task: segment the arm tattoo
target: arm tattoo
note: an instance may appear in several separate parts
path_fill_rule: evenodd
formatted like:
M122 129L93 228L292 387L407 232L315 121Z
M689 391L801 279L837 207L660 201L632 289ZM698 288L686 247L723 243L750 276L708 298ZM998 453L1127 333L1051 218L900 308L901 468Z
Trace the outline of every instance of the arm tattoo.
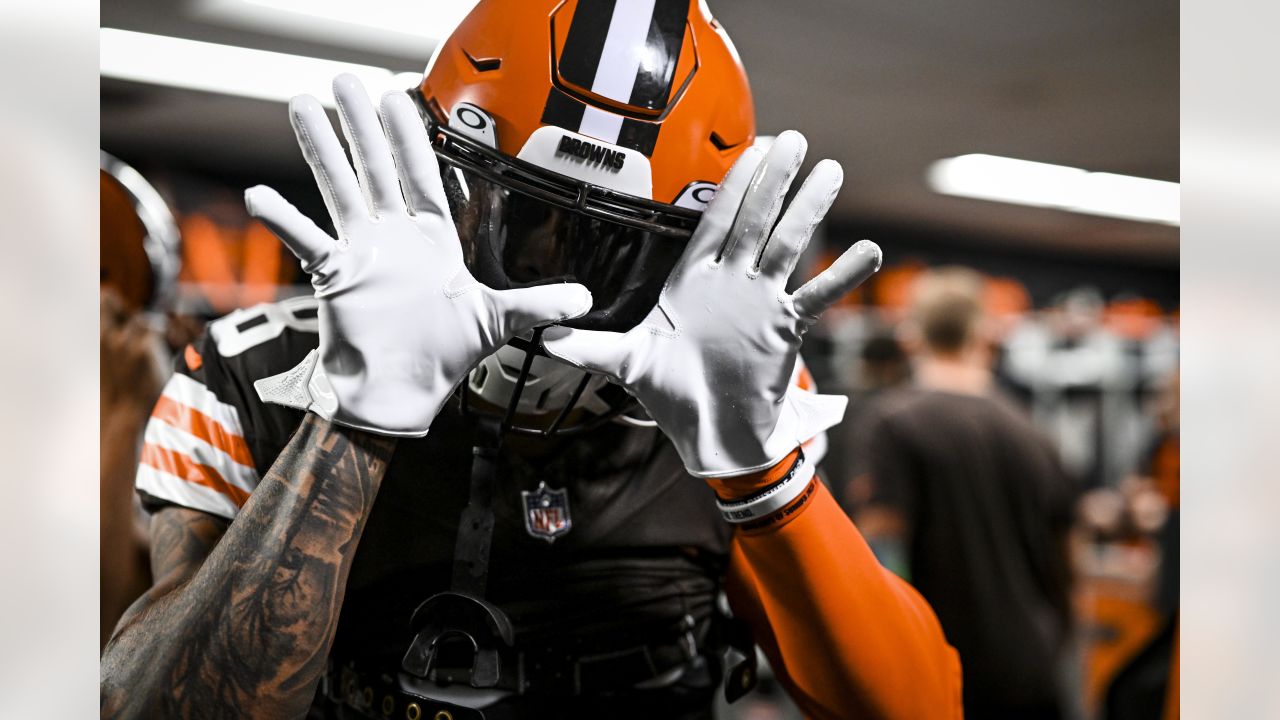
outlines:
M179 507L169 507L158 512L151 520L151 572L158 584L163 582L167 584L173 580L184 581L191 576L210 553L228 527L228 521L202 512Z
M152 558L158 577L173 575L166 595L141 601L122 621L102 658L101 704L103 717L295 717L304 713L311 702L334 636L351 561L394 447L393 440L333 425L310 414L220 540L216 542L217 526L164 521L152 530L162 540ZM200 555L212 540L218 544L194 572L190 558Z
M149 610L152 605L189 579L201 566L228 527L228 521L203 512L175 506L159 510L151 519L150 532L151 569L153 584L124 612L112 634L119 635L123 629Z

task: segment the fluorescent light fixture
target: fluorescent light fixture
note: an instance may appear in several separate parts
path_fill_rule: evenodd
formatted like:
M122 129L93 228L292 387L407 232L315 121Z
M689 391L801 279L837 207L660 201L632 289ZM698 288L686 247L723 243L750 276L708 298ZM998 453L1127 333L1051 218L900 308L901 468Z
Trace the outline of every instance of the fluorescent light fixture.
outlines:
M418 84L419 73L395 73L385 68L108 28L100 28L100 72L103 77L274 101L286 102L295 95L309 93L329 107L334 106L331 88L333 77L344 72L353 74L362 81L374 101L386 90L402 90Z
M969 154L934 162L928 170L927 179L932 190L944 194L1172 225L1180 225L1180 184L1140 178L983 154Z

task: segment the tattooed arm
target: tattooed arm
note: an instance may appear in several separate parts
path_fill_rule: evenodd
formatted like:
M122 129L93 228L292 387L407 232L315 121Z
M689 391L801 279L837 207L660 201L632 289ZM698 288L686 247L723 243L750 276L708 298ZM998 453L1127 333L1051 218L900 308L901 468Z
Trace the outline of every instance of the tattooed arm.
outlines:
M314 695L334 635L350 565L394 446L394 440L330 424L310 413L231 525L203 513L174 508L160 512L153 521L153 571L158 583L126 613L102 656L101 699L103 717L296 717L305 713Z

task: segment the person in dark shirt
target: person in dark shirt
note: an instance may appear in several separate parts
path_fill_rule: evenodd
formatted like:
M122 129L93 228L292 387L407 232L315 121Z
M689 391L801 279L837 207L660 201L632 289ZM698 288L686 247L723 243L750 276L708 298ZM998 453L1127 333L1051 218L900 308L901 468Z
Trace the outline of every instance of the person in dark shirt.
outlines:
M863 454L873 494L866 512L876 516L875 527L891 537L878 537L872 547L897 546L907 577L936 610L948 639L962 658L965 714L970 718L1061 718L1060 667L1070 627L1069 580L1066 540L1073 492L1053 447L1022 412L994 391L991 353L984 338L980 275L955 267L932 272L919 282L910 326L915 333L915 384L884 395L874 408L863 438Z

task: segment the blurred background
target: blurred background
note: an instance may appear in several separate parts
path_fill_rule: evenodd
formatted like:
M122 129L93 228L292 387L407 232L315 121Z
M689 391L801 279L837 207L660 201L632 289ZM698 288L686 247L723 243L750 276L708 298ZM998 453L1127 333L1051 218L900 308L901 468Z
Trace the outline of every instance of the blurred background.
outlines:
M1177 526L1179 499L1179 23L1177 3L1160 0L1084 4L1026 0L884 2L723 0L711 7L736 44L750 75L762 135L798 128L809 140L810 160L831 156L845 166L846 184L795 280L817 273L859 238L873 238L885 252L884 269L824 318L805 340L805 358L820 388L855 398L846 424L833 430L824 478L893 571L912 576L910 530L885 519L890 478L876 477L864 442L886 394L920 383L919 283L940 268L962 266L978 273L982 344L997 394L1019 409L1053 448L1067 500L1062 537L1069 615L1060 662L1054 665L1065 717L1160 717L1176 690ZM338 71L354 71L374 91L414 86L434 47L472 3L314 0L116 0L101 6L101 148L146 176L166 203L181 241L171 314L181 319L168 346L182 348L181 329L241 307L311 291L285 249L242 209L244 187L271 184L324 227L328 218L286 119L288 97L308 91L329 102L328 83ZM725 718L795 717L779 689L766 680L758 691L722 711ZM1048 526L1059 518L1023 508L1021 520Z

